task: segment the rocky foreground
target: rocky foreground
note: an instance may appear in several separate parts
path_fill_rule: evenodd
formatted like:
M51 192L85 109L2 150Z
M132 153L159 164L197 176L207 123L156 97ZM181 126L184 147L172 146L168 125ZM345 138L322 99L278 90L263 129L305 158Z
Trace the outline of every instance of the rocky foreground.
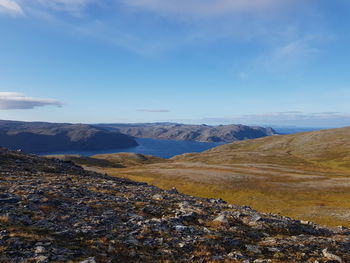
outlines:
M323 227L310 223L270 214L259 213L247 207L240 207L226 203L221 200L197 198L178 193L175 189L166 191L144 184L86 171L70 162L40 158L36 156L0 149L0 262L82 262L86 263L101 262L263 262L350 262L350 230L343 227L332 229Z

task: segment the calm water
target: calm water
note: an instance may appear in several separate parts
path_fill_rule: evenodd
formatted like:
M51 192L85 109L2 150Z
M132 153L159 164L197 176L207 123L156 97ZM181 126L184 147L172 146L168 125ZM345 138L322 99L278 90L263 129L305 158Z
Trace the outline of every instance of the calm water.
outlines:
M73 151L55 152L45 153L45 155L68 154L77 154L83 156L89 156L99 154L103 154L123 152L129 152L138 153L156 156L166 158L170 158L176 155L186 153L201 152L209 149L224 144L222 143L207 143L191 141L160 140L145 138L137 138L136 141L138 142L139 146L129 148L117 149L113 150L95 151Z

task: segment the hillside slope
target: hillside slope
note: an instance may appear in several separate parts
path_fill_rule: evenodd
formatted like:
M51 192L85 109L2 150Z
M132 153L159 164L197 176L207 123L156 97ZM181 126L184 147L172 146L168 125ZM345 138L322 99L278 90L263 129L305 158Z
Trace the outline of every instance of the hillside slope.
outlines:
M136 146L137 142L131 137L116 131L111 131L99 127L95 127L91 125L79 124L32 122L0 121L0 146L15 150L20 149L26 152L43 152L85 150L101 150Z
M290 165L296 165L309 163L326 167L350 171L350 127L343 127L345 128L332 129L315 131L289 135L269 137L224 145L209 150L198 154L187 154L173 158L179 161L197 161L220 164L239 163L237 162L271 163L275 164L278 163L285 164L290 161Z
M150 124L144 123L146 124L105 124L99 126L117 129L123 133L134 137L159 139L178 140L198 141L203 142L231 142L240 140L253 139L278 134L271 128L265 128L256 126L234 125L222 125L218 126L198 125L191 125L168 123L158 123Z
M301 219L305 219L328 225L350 225L350 128L341 128L296 134L292 135L274 136L223 145L198 154L185 154L172 158L170 163L157 163L123 169L101 169L111 175L118 175L138 181L150 183L168 190L174 186L185 193L205 197L211 197L222 198L231 203L251 206L255 209L266 212L277 213Z
M219 199L205 199L180 194L174 189L167 191L144 184L86 171L70 162L46 159L11 151L0 149L0 261L5 262L78 262L82 263L133 262L266 262L350 262L350 231L346 228L327 228L311 223L270 214L259 213L249 208L228 204Z
M171 162L167 159L166 159L149 155L140 154L136 153L114 153L112 154L100 154L87 157L78 155L49 155L45 157L50 158L56 158L65 161L71 161L79 165L86 167L113 168L119 168L132 167L140 165L158 163Z

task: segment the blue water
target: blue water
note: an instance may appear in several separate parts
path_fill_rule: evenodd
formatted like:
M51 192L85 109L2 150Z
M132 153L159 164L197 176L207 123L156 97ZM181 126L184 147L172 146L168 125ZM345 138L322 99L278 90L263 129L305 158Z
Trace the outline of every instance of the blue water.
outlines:
M139 145L135 147L118 149L110 150L88 151L66 151L45 153L44 155L70 154L75 154L83 156L89 156L99 154L104 154L124 152L128 152L144 154L156 156L164 158L170 158L176 155L187 153L200 152L204 151L209 149L224 144L222 143L207 143L192 141L183 141L165 140L161 140L146 138L135 138Z

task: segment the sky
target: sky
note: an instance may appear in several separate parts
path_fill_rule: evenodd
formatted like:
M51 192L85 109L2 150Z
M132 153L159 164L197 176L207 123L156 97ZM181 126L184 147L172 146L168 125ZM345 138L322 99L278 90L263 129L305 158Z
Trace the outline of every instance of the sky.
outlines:
M235 123L260 125L312 127L331 127L350 126L350 0L116 0L0 0L0 119L12 120L87 123L179 122L183 123L228 124Z

